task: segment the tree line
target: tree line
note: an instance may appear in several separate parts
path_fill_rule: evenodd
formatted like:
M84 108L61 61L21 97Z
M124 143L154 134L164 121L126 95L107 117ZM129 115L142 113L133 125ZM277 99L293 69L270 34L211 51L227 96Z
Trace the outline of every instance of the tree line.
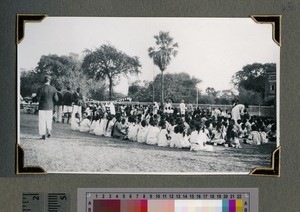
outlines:
M175 102L179 102L183 99L187 102L195 103L210 104L231 104L232 99L237 98L241 102L254 105L265 104L264 100L266 76L266 71L276 71L276 65L273 63L260 64L262 63L247 64L241 70L236 72L232 77L232 84L238 91L238 95L229 91L225 92L218 91L211 87L205 89L205 93L199 91L197 87L201 80L192 76L185 72L179 73L165 72L172 59L176 57L179 46L170 35L169 32L159 32L159 34L154 36L156 46L148 48L148 55L152 59L154 64L160 69L160 73L154 77L153 81L135 81L129 86L128 95L133 101L146 102L150 102L154 101L163 103L166 99ZM84 96L97 100L112 100L125 97L125 94L114 92L114 86L118 84L122 76L129 77L141 73L141 64L138 57L129 55L110 44L104 44L94 50L84 50L82 59L80 55L72 53L60 56L53 54L43 55L34 69L21 72L20 88L22 96L29 96L37 91L42 79L44 75L50 75L52 79L52 85L63 90L69 87L73 90L80 87Z

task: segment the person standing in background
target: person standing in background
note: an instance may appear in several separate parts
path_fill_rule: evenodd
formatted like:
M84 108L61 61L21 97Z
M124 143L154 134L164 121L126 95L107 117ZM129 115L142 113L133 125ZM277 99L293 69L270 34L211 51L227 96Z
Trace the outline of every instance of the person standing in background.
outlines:
M181 103L179 105L181 117L182 116L186 115L185 114L186 109L187 109L185 104L183 99L182 101L181 99Z
M57 123L61 123L62 121L62 114L63 100L63 96L61 92L61 88L58 88L57 91L58 101L55 102L55 111L56 115L55 118Z
M58 99L57 92L55 88L49 84L51 80L50 76L45 76L44 79L44 85L43 85L38 89L37 94L37 99L39 103L39 134L41 137L41 139L45 140L47 135L48 139L51 136L52 126L53 111L54 107L54 102L59 100Z
M82 118L82 110L83 98L81 92L80 94L80 89L79 87L75 90L77 91L73 93L72 98L72 102L74 102L73 109L72 118L74 118L76 113L80 114L79 115L79 119L81 122Z
M66 123L68 124L71 117L72 107L72 95L70 89L70 87L67 87L67 91L66 92L63 96L63 111L64 115L63 115L64 117L62 121L64 124L64 119L67 118L67 122Z
M245 108L248 108L248 106L246 103L245 105L243 104L237 103L239 104L235 104L235 105L232 109L231 114L231 118L236 121L234 122L237 123L237 120L241 119L241 115L244 115L244 112Z

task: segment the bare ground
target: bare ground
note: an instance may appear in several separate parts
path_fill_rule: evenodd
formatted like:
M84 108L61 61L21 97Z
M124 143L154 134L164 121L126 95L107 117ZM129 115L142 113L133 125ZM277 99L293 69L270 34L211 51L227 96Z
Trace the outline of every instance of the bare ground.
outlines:
M42 167L48 172L79 172L134 173L149 172L154 173L161 172L165 173L174 172L182 173L209 172L213 174L217 172L235 173L238 172L249 172L256 167L270 167L271 154L277 145L274 143L270 143L259 146L243 145L243 149L226 148L222 146L214 146L214 152L203 151L193 152L187 150L154 146L111 138L108 138L70 130L70 125L57 123L53 123L53 135L45 141L39 140L38 129L38 116L30 114L21 114L20 119L20 139L19 143L25 152L25 163L28 165L37 165Z

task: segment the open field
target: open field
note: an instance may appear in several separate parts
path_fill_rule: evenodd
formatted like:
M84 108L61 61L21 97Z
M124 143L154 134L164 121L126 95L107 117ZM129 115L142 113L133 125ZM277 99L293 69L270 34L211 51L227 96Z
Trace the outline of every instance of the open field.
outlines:
M21 113L20 120L20 139L19 143L25 152L25 163L28 165L38 165L44 168L48 172L81 172L134 173L149 172L154 173L161 172L165 173L174 172L182 173L207 172L213 173L218 172L249 172L256 167L270 167L271 153L276 148L276 143L270 143L258 146L243 145L242 149L227 148L220 146L214 146L214 152L205 151L193 152L186 150L153 146L128 141L124 141L113 138L108 138L70 130L70 125L64 124L53 123L52 137L44 141L39 139L38 130L38 115L26 114Z

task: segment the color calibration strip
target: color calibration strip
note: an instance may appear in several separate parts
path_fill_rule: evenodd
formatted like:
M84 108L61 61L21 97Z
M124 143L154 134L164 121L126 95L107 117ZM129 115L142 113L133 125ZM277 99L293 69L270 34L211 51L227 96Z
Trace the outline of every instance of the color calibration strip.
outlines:
M258 212L258 188L186 188L188 189L180 188L103 188L77 188L77 212Z
M238 200L93 200L93 209L91 208L88 212L243 212L248 211L247 207L244 207L243 200Z

